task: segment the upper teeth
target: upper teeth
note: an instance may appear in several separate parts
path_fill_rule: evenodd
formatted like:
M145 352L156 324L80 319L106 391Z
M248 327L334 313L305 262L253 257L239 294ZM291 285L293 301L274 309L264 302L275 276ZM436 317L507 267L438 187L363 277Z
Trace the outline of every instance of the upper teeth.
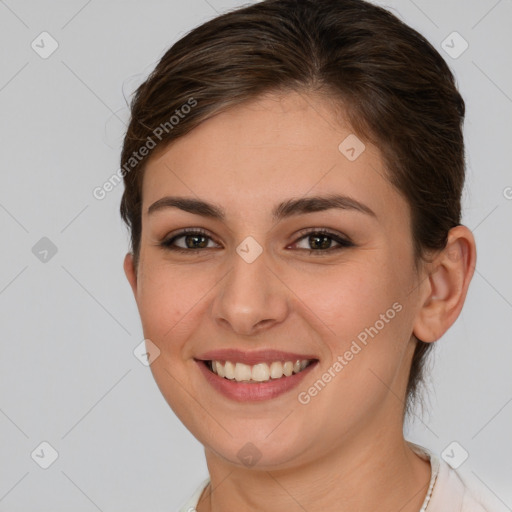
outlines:
M272 362L270 366L266 363L259 363L255 365L248 365L239 362L235 363L228 361L224 364L219 361L211 361L213 372L228 379L239 381L247 381L251 380L260 382L267 381L271 378L276 379L281 378L283 375L288 376L301 371L307 366L310 360L296 360L295 362L289 361L282 363L278 361Z

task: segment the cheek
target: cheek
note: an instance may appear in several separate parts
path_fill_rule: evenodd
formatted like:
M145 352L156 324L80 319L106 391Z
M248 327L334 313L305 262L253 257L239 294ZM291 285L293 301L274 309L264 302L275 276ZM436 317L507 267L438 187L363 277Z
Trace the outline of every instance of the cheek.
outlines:
M172 311L173 303L177 304L173 298L174 292L174 286L170 284L168 275L162 268L152 265L147 261L141 262L142 272L138 279L137 302L145 335L148 337L164 330L167 324L171 324L172 318L168 316Z
M201 305L208 301L208 291L214 287L216 281L212 273L197 268L151 262L147 260L138 284L138 305L145 336L159 345L162 349L176 351L182 344L179 340L184 339L197 321L193 321L201 310Z
M335 430L347 428L350 421L363 422L383 404L393 387L397 375L402 371L403 355L407 345L406 333L410 322L401 291L401 285L391 274L384 274L381 264L356 270L354 266L346 273L340 268L325 279L317 280L314 287L311 281L300 284L297 279L297 294L322 322L316 321L315 327L330 354L330 360L325 362L323 374L318 376L324 384L313 384L313 388L303 389L315 402L319 414L326 414L325 422Z
M315 330L321 335L322 341L330 355L330 361L326 361L324 369L329 375L324 374L323 382L335 382L320 400L326 408L330 408L329 404L338 403L340 394L344 397L338 414L357 415L362 402L377 408L401 366L408 339L407 332L410 324L402 288L406 284L395 278L395 273L376 257L371 257L368 262L335 269L313 280L298 276L292 288L301 299L303 315L308 308L315 313L308 316L315 319Z
M339 340L341 347L380 319L380 315L391 309L390 313L385 317L396 317L396 311L392 309L394 302L400 302L403 295L401 288L402 284L395 278L393 272L385 273L385 265L380 263L377 257L345 266L343 264L315 274L305 278L304 274L289 276L291 287L302 304L303 311L309 308L326 331Z
M291 302L291 311L319 333L333 354L343 353L352 341L372 327L395 303L403 298L404 275L391 265L392 258L386 259L385 251L370 250L354 259L336 265L303 267L299 270L290 266L280 268L280 275L286 286L282 287L280 300ZM222 288L222 272L204 263L193 265L173 265L168 262L161 262L156 258L147 257L141 260L141 271L138 284L138 304L145 336L170 351L175 351L184 344L186 339L199 326L199 320L206 321L206 309ZM379 334L380 338L393 338L393 332L397 332L400 314L391 320ZM274 293L279 293L279 284Z

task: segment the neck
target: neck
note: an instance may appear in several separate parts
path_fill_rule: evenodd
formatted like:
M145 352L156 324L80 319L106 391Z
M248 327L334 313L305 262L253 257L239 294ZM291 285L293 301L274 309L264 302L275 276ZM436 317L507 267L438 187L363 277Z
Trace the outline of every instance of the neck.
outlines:
M310 462L284 469L266 471L240 467L226 462L209 449L205 450L211 483L203 494L197 508L197 512L222 512L226 510L264 510L268 512L280 512L284 509L302 511L336 510L340 512L372 512L376 510L408 512L419 512L428 490L431 473L430 463L419 457L407 444L400 429L399 435L393 435L390 430L371 433L371 437L359 434L354 439L344 439L343 443L321 455L317 454Z

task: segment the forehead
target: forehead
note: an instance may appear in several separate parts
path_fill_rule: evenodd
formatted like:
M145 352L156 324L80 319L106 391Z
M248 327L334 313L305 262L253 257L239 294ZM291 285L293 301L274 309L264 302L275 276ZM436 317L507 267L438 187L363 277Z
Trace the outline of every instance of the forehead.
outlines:
M152 203L166 195L196 197L222 204L227 212L234 212L243 216L246 210L271 212L274 205L288 198L337 193L350 196L363 203L368 204L373 211L393 215L393 209L400 207L402 216L405 202L388 180L380 151L373 145L358 139L344 119L322 98L301 93L288 93L281 95L267 95L222 112L202 123L186 135L175 141L148 162L144 176L143 193L143 214Z

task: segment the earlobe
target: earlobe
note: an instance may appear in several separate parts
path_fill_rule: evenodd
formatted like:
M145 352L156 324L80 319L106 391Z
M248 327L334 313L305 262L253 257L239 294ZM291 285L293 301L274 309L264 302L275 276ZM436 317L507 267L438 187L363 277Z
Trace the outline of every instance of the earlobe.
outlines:
M413 332L416 337L425 342L432 342L438 340L456 320L462 309L474 271L476 262L476 246L472 232L465 226L459 225L450 230L446 247L436 257L430 268L432 269L429 274L424 280L423 287L425 293L414 323Z
M125 256L123 265L125 274L130 285L132 289L134 296L136 296L137 286L137 273L134 264L133 253L127 253Z

